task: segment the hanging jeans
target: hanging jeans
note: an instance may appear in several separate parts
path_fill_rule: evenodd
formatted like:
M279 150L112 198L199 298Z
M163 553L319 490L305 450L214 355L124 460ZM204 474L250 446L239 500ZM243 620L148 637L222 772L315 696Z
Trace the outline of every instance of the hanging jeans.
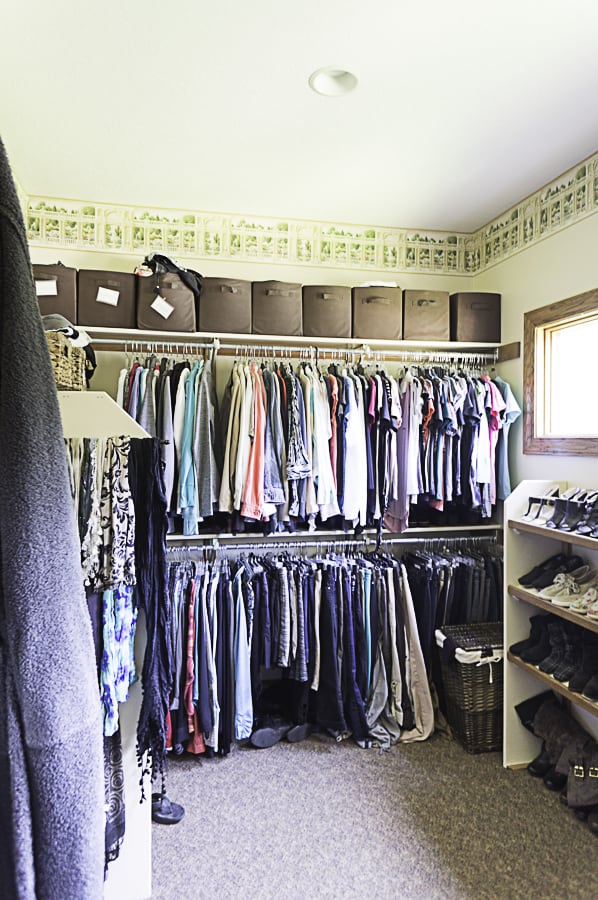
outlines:
M316 723L337 733L347 732L347 725L344 717L340 675L338 664L339 647L338 604L336 572L332 566L328 566L323 573L323 580L320 615L320 638L321 648L319 688L316 701Z
M344 615L344 625L342 638L344 651L343 656L343 694L345 699L344 708L346 721L356 741L363 740L367 736L368 728L365 715L364 701L357 682L357 664L355 634L353 591L355 579L353 574L343 567L340 580Z

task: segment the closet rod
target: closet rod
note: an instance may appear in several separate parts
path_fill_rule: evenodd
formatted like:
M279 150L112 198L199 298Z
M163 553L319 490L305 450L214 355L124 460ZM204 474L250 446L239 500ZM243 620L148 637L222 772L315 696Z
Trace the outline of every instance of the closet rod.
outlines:
M190 342L159 340L142 340L144 339L117 340L110 338L92 338L92 346L100 346L104 350L120 350L134 352L138 348L147 351L161 349L164 353L168 347L170 352L175 353L180 349L184 351L202 349L216 349L220 346L218 341L202 342Z
M211 543L203 545L187 545L180 547L167 547L167 555L180 554L184 556L197 551L239 550L258 551L262 553L274 550L283 550L295 553L300 549L338 549L355 547L374 548L381 546L413 544L429 544L459 546L482 542L497 544L497 539L495 535L476 535L472 536L446 537L441 536L394 538L384 538L379 542L372 537L354 538L331 540L303 541L299 542L285 541L274 542L266 541L260 543L250 542L230 542L222 545L216 538Z
M496 535L473 535L469 536L455 536L443 537L443 536L395 538L382 538L381 545L388 545L412 543L426 544L431 543L447 545L447 544L464 546L476 542L497 543L497 539Z
M107 350L135 352L136 347L149 351L170 348L170 352L188 352L199 349L211 349L225 353L242 351L249 356L290 356L318 360L322 355L340 360L349 356L353 357L357 356L373 362L384 359L393 359L398 361L428 363L450 363L495 364L498 360L498 348L491 352L470 352L459 350L432 350L372 349L366 344L356 347L321 347L313 345L302 345L296 346L267 343L231 343L217 339L202 342L134 339L92 338L92 345Z
M320 548L360 546L370 544L375 545L375 541L368 538L348 538L350 539L307 541L282 541L276 542L264 541L260 543L250 542L233 542L222 544L215 539L212 543L203 545L187 545L183 547L167 547L167 554L184 553L188 551L206 551L237 549L266 552L273 550L295 550L295 548Z

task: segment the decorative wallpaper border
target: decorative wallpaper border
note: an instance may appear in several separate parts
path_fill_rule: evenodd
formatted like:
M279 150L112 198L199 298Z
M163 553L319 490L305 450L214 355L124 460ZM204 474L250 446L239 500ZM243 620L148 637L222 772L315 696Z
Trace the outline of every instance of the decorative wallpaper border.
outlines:
M591 157L555 179L539 191L524 200L479 230L475 236L479 258L479 269L482 270L549 236L598 211L598 152Z
M141 258L153 251L161 251L181 261L213 259L248 261L403 273L407 272L464 275L473 275L509 257L551 234L598 211L598 157L596 153L473 234L421 232L400 228L335 224L312 221L271 219L209 212L161 210L29 196L18 186L31 246L127 254Z

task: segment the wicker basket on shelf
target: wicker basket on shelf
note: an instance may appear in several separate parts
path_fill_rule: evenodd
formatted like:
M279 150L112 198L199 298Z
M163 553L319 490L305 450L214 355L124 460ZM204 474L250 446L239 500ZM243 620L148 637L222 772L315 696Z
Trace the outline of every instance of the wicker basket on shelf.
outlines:
M58 390L84 390L86 386L85 366L86 356L83 348L75 347L66 335L59 331L45 331L54 375Z
M451 639L457 646L454 659L448 661L444 654L440 653L440 666L446 706L446 717L458 740L468 752L475 753L499 750L502 746L503 694L503 626L501 622L445 626L436 633L437 643L442 646L445 637Z

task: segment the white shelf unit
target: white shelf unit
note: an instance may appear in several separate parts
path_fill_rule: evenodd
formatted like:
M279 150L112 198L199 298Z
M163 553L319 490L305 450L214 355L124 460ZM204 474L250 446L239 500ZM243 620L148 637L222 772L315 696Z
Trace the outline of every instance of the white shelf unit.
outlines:
M570 702L572 712L591 733L598 734L598 705L567 689L566 685L509 653L508 647L529 635L531 617L540 611L553 614L587 629L598 632L598 623L564 608L558 607L520 586L517 579L549 557L559 552L580 552L594 568L598 568L598 540L537 525L521 519L528 507L529 497L540 497L555 482L547 480L528 480L521 482L504 504L504 571L504 642L505 646L503 763L505 767L518 767L526 764L538 754L541 741L522 725L515 710L517 704L549 688ZM561 482L558 486L563 490L568 486Z

